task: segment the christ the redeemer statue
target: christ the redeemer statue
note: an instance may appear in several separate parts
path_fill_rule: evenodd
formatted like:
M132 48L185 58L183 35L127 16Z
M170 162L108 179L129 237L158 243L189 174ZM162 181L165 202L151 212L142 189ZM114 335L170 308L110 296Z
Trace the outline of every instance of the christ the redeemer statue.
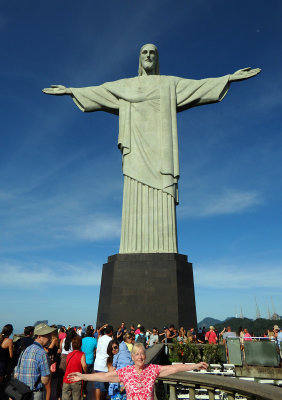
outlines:
M177 122L176 113L197 106L221 101L227 93L230 83L250 78L258 74L260 69L243 68L232 74L217 78L210 78L198 80L185 79L172 76L163 76L159 74L158 50L155 45L145 44L140 51L138 77L109 82L99 86L79 88L67 88L61 85L53 85L49 88L43 89L43 93L55 95L70 95L78 107L85 112L104 111L119 115L119 129L118 146L122 154L122 164L124 179L124 183L120 253L177 253L176 205L178 204L178 190L179 168Z

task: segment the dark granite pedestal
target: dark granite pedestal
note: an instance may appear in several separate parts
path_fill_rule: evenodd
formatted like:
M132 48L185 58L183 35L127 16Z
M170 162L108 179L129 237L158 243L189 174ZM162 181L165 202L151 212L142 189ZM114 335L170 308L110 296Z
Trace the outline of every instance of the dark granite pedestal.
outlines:
M103 265L97 321L97 327L107 322L117 328L123 320L128 328L132 324L142 323L148 329L156 327L161 331L165 325L173 324L177 327L183 326L187 329L192 327L197 328L193 273L192 264L187 261L187 256L173 253L163 253L159 254L118 254L108 257L108 263Z

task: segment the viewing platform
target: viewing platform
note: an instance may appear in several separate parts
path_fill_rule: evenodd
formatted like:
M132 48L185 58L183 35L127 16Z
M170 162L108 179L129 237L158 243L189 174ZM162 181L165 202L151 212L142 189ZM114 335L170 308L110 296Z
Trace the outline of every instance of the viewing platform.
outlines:
M198 372L194 371L175 374L165 378L158 378L155 387L155 400L161 400L169 398L171 400L181 399L226 400L244 399L275 400L282 400L282 383L282 367L247 366L237 367L233 364L218 364L216 365L210 364L210 372ZM163 344L159 344L147 350L147 363L165 364L169 362L166 352L166 346Z

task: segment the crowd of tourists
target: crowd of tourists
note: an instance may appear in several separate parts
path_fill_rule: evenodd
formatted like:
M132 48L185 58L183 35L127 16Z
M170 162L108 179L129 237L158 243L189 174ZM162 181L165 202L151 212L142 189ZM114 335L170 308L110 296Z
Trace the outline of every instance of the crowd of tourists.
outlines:
M258 339L262 339L276 341L279 348L280 348L280 344L282 339L282 333L278 325L274 325L273 329L269 329L265 331L262 335L258 337L252 332L250 333L248 329L240 327L237 332L232 330L230 326L225 327L220 333L214 326L210 326L208 330L206 331L205 327L199 328L198 335L200 337L204 340L209 343L217 344L219 343L226 344L227 338L239 338L242 348L245 341L250 341Z
M87 395L89 388L87 381L95 381L95 400L104 400L107 394L112 400L132 399L139 389L143 394L137 398L141 400L143 395L150 400L155 379L160 376L191 369L202 369L208 366L204 363L179 368L170 366L145 366L145 349L150 348L159 343L164 343L168 344L174 341L185 343L225 343L228 338L239 336L243 344L245 340L252 340L252 336L247 329L241 329L237 334L228 327L219 332L211 325L206 332L205 327L199 329L197 333L193 327L187 331L182 326L177 330L174 325L165 326L161 333L155 326L151 331L140 324L136 326L132 325L127 329L123 321L116 330L110 325L106 324L96 329L91 325L87 326L69 327L51 325L41 323L35 327L31 326L25 327L23 335L17 335L17 340L9 338L13 332L13 327L9 324L4 326L0 338L0 392L3 399L7 399L4 394L4 390L9 383L9 377L14 376L32 391L32 398L36 400L50 399L67 400L79 400ZM281 346L282 333L276 324L273 330L266 333L267 337L272 337ZM143 385L139 386L142 379Z
M140 400L144 399L148 400L152 399L155 379L159 376L166 376L173 373L194 369L207 369L207 363L188 365L173 366L145 365L146 356L145 349L151 347L160 342L170 342L179 335L172 324L169 328L165 327L163 332L159 333L158 329L147 330L140 324L127 329L122 321L117 330L107 324L97 329L92 326L66 327L49 326L45 323L41 323L34 327L30 326L25 327L23 335L17 335L18 339L13 341L10 337L13 332L12 324L5 325L2 331L0 342L0 397L7 400L11 385L15 384L14 380L10 381L10 377L15 377L17 382L23 383L31 392L31 398L37 400L48 400L52 399L65 400L79 400L83 397L87 397L88 388L86 382L91 381L95 382L95 400L104 400L107 394L112 400L123 400L132 398L137 395Z

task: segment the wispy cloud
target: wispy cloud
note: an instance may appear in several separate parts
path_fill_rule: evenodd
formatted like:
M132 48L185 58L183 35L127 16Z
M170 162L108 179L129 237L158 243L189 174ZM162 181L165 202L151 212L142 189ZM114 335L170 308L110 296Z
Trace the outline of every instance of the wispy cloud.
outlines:
M98 211L95 213L91 212L91 205L87 204L83 204L83 200L75 199L71 199L68 203L67 199L60 199L62 203L58 204L53 198L49 201L22 205L16 209L12 209L7 219L2 224L2 236L0 252L21 251L30 251L36 249L40 250L47 248L58 247L65 243L69 244L80 241L96 242L104 240L104 242L119 238L120 234L121 220L121 209L119 215L115 215L112 211L108 213Z
M255 191L246 191L231 189L223 189L222 191L215 193L201 193L198 197L195 193L187 199L187 204L182 207L179 212L180 216L199 217L214 216L218 215L235 214L240 213L253 208L258 205L262 204L262 199L260 194Z
M252 263L247 264L237 263L225 263L227 264L213 262L212 264L208 263L204 266L201 265L194 269L195 278L195 282L199 287L203 287L217 289L232 289L272 288L277 289L282 287L282 278L281 273L282 265L275 265L271 264L271 274L269 270L269 266L266 261L265 264L257 264L253 265Z
M89 262L87 263L82 263L78 265L59 262L42 261L35 263L2 262L0 265L1 271L1 277L0 286L13 288L20 287L21 289L33 287L39 287L46 284L72 286L89 286L100 285L101 273L101 267ZM58 279L58 271L60 271L60 279Z
M110 166L111 159L104 170L103 180L99 167L99 160L86 160L82 159L76 164L69 167L67 160L57 164L52 171L35 171L32 177L23 181L21 176L13 181L10 189L8 181L0 193L1 240L0 247L2 252L20 249L43 249L45 244L47 248L58 246L66 242L110 240L118 238L120 234L121 215L122 179L120 171Z
M83 220L78 223L74 225L66 226L63 229L63 231L68 232L76 238L80 240L95 241L117 238L120 236L121 224L121 219L117 217L107 215L103 215L91 215L87 217L87 220Z

